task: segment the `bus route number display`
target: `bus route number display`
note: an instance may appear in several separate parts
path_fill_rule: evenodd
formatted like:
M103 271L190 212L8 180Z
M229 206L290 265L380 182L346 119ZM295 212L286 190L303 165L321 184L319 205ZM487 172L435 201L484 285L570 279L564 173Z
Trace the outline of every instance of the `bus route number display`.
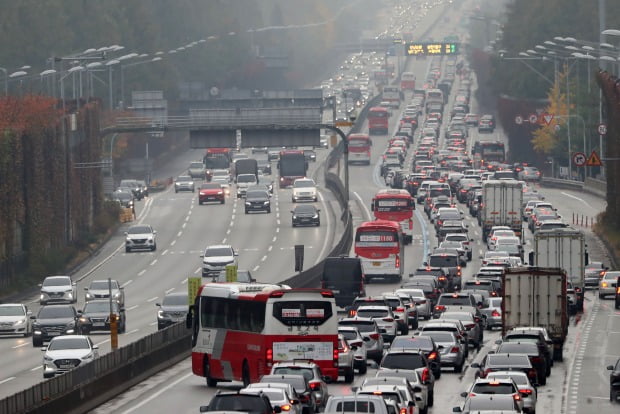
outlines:
M432 42L428 43L414 42L405 43L405 54L409 56L418 56L451 55L459 54L459 44L454 42Z

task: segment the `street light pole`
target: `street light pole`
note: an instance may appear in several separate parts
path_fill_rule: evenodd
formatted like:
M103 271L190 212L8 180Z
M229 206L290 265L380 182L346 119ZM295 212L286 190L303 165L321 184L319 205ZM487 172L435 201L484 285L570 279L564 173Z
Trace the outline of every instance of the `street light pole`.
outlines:
M4 95L7 96L8 94L8 72L6 68L4 68L0 67L0 72L1 70L4 74Z

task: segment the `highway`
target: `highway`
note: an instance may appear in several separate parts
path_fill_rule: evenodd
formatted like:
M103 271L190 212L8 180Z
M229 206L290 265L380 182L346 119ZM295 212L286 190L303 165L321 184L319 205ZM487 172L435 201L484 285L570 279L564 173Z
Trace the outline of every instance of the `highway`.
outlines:
M156 305L167 292L186 290L187 277L200 275L201 253L208 244L230 243L239 253L239 269L249 269L258 281L279 282L293 274L293 245L305 244L305 268L309 267L323 259L341 233L340 206L330 192L321 188L319 207L322 211L321 228L291 228L291 189L280 190L275 187L271 214L244 214L242 201L230 196L224 204L197 205L197 193L176 193L170 188L137 203L137 223L150 223L158 232L158 251L125 253L122 227L74 277L78 282L80 298L77 308L82 309L84 297L83 288L95 279L116 278L125 287L127 318L127 333L120 335L119 346L126 344L156 330ZM580 321L571 320L563 364L556 364L546 386L539 388L538 413L582 413L593 409L600 413L618 412L608 402L608 372L605 367L620 356L620 315L608 301L599 300L593 292L587 292L586 310ZM199 406L208 403L215 390L206 387L204 379L192 375L190 359L154 376L93 411L97 413L197 412ZM42 380L42 351L32 347L32 338L1 338L0 352L11 357L0 360L0 397L10 395ZM386 187L379 173L380 156L386 146L387 137L374 136L371 166L350 166L351 205L355 225L370 219L369 202L377 190ZM540 190L569 224L573 214L594 216L605 209L605 201L589 194L545 188ZM443 375L436 385L435 405L429 412L442 414L463 403L459 393L466 390L473 379L473 370L465 369L463 373ZM419 206L416 215L414 241L406 249L406 274L420 265L426 256L437 244L433 228ZM173 177L182 173L190 162L202 158L203 150L188 150L154 173L159 177ZM474 258L464 270L463 280L467 280L479 267L478 256L486 251L478 224L466 211L465 220L475 241ZM471 351L468 363L478 362L500 336L499 332L485 332L485 342L481 352ZM592 236L590 228L583 228L587 235L591 260L605 260L603 249ZM414 72L418 79L424 79L430 64L428 60L410 60L408 70ZM321 167L328 150L318 149L317 163L310 163L310 174L321 184L322 172ZM397 283L373 283L366 288L369 296L399 288ZM103 353L109 352L109 334L91 334ZM350 384L330 384L332 394L351 394ZM479 136L475 129L471 129L470 144L478 139L503 138L500 129L493 135ZM35 314L38 308L38 296L24 299ZM430 18L436 19L444 9L445 4L431 10ZM439 38L450 27L439 25L433 35ZM532 235L527 233L525 251L531 249ZM238 389L240 384L221 385L219 389ZM451 21L459 21L452 10L445 17ZM390 131L394 129L399 116L392 116ZM375 367L370 366L366 376L374 376ZM363 381L363 376L356 376L355 385ZM478 109L474 103L472 113Z
M580 413L594 406L601 414L615 412L607 399L608 382L605 366L618 357L618 351L614 351L611 343L618 343L618 316L606 301L600 301L593 293L588 292L585 312L582 321L571 320L565 351L565 362L555 365L546 386L539 388L539 397L537 409L539 413L558 413L563 412ZM98 414L108 413L167 412L196 412L198 407L207 403L216 390L206 387L204 378L194 376L191 371L191 363L188 359L175 366L145 381L94 411ZM351 206L355 224L371 219L369 208L371 197L380 189L386 187L379 173L380 156L386 146L387 137L373 136L372 161L371 166L350 166L350 186ZM538 190L554 205L569 224L573 214L593 217L605 208L605 201L595 196L563 190L545 188ZM466 369L460 374L446 372L436 384L435 405L429 413L447 413L464 401L459 392L466 391L474 378L473 369ZM421 265L427 253L437 245L433 227L419 206L416 216L414 241L406 249L405 267L410 271ZM475 239L474 260L464 269L463 280L469 279L479 266L478 255L483 255L487 248L481 241L481 231L475 220L466 213L465 220L470 229L470 237ZM468 363L479 362L500 337L499 331L487 332L483 347L479 352L471 351ZM603 248L595 241L589 228L584 228L588 238L591 260L605 260ZM407 70L415 72L418 79L424 79L431 60L412 60ZM377 295L399 287L398 283L373 283L367 286L367 295ZM351 385L340 383L330 384L330 393L338 395L351 393ZM479 139L504 138L500 129L493 135L479 135L475 129L471 129L470 144ZM376 366L371 365L365 376L356 376L354 385L359 385L365 377L375 376ZM239 383L218 385L219 390L235 390L239 388ZM596 334L594 329L587 327L596 323L609 329ZM532 235L527 231L525 251L531 250ZM394 130L398 117L392 116L390 131ZM586 364L587 358L592 359L596 363ZM600 340L599 335L605 335L605 341ZM588 357L594 349L596 356ZM475 103L472 112L478 112Z

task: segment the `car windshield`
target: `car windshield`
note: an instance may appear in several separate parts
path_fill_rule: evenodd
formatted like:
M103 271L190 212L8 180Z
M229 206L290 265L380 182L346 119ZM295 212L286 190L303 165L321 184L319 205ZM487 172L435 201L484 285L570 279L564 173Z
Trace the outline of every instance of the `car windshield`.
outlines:
M239 174L241 175L237 176L237 183L247 183L256 182L256 176L252 174Z
M95 281L91 282L89 289L92 290L106 290L109 288L108 281L106 280L98 280L100 281ZM111 285L111 290L118 289L118 285L116 280L111 280L110 286Z
M128 229L128 234L139 234L152 233L152 230L150 226L133 226Z
M108 312L109 314L110 308L110 304L112 304L112 309L114 312L118 312L118 305L116 301L110 301L106 300L104 301L95 301L87 302L84 308L83 313L103 313Z
M127 200L132 198L132 196L130 193L124 192L116 192L114 196L117 200Z
M71 282L69 278L46 278L44 281L42 286L46 287L55 286L66 286L71 284Z
M182 294L178 295L167 295L164 297L162 305L167 306L179 306L188 305L189 303L188 296L185 294Z
M440 297L440 301L441 305L452 305L471 306L471 301L469 297L467 296L455 296L449 295L451 296L442 296Z
M38 316L39 319L43 319L66 318L73 318L74 316L73 308L68 306L63 306L55 307L45 306L40 309Z
M491 373L486 377L489 379L500 379L498 380L507 379L511 379L519 386L524 385L528 385L529 381L526 375L523 375L518 372L514 372L509 375L507 374L499 374Z
M188 176L179 176L178 178L177 176L177 181L180 182L184 182L191 181L191 178Z
M358 308L357 313L357 315L361 317L376 318L380 318L387 317L389 314L387 309L368 309Z
M421 335L427 336L431 338L436 342L443 343L450 342L454 342L455 338L452 333L448 332L432 331L424 331Z
M202 184L201 187L201 189L206 190L215 190L213 189L221 190L221 185L219 184Z
M208 248L203 256L208 257L215 257L228 256L232 256L233 254L230 248L225 247L217 248L213 247L215 248Z
M353 326L357 327L360 332L372 332L376 330L376 326L374 323L363 321L340 321L339 324L345 326Z
M421 349L425 351L433 350L433 344L431 339L422 337L396 337L393 341L391 345L392 348L412 349Z
M286 374L299 375L303 375L306 379L311 380L314 378L314 374L312 368L304 367L293 366L291 367L276 367L273 371L274 374Z
M59 350L78 349L89 349L90 345L88 339L83 337L69 337L67 338L54 338L50 343L48 347L49 351Z
M314 206L310 205L298 205L294 210L296 214L303 213L314 213L316 212L316 208Z
M294 182L294 188L303 188L314 187L315 185L313 181L309 180L298 180Z
M358 337L356 332L355 331L347 330L339 330L338 333L342 335L347 340L356 340Z
M477 394L511 394L515 392L513 384L508 383L502 383L498 382L493 384L489 383L481 383L475 384L472 388L471 392Z
M24 311L23 307L19 305L12 306L8 305L4 305L6 306L0 306L0 316L23 316L25 312Z
M420 368L426 367L426 363L422 355L415 353L387 353L384 357L381 363L381 367L391 369L403 369L412 370Z

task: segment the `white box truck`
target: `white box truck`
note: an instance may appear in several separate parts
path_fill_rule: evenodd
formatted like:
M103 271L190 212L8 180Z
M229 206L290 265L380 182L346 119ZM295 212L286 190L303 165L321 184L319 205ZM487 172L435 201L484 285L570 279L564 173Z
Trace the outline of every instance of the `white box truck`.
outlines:
M561 228L563 229L540 230L535 233L533 250L530 254L529 261L529 265L540 267L544 267L561 268L567 273L567 281L571 284L576 296L576 302L575 307L577 311L583 311L584 285L585 267L588 262L588 257L586 249L585 235L582 231L570 228Z
M563 357L563 346L568 331L567 276L565 270L558 268L522 267L505 269L502 278L503 287L502 314L502 335L514 328L527 327L544 327L553 341L553 360L562 361Z
M482 207L480 210L483 235L483 241L486 241L490 231L493 226L508 226L512 228L517 236L522 237L522 228L521 211L523 200L523 188L522 183L515 180L489 180L483 183L482 196Z

